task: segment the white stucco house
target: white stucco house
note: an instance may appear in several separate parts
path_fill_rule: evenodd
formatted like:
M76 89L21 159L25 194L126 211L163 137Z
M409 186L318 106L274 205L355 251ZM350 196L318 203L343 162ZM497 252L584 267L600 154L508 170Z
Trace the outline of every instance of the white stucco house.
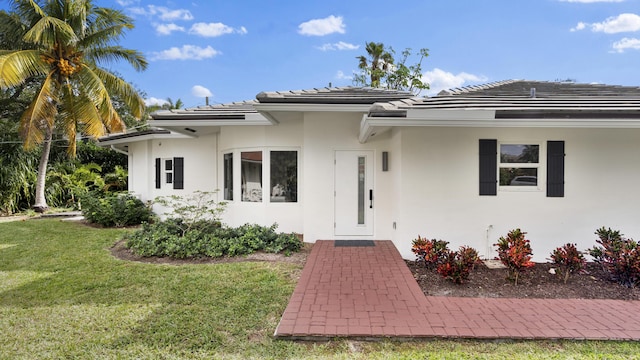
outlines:
M552 249L572 241L582 250L595 245L594 231L601 225L621 230L626 236L640 238L640 115L640 87L511 80L447 91L433 97L414 97L409 93L367 88L343 87L284 92L262 92L252 101L179 110L160 111L152 115L152 130L107 136L99 142L129 154L129 189L146 201L164 195L219 190L219 199L229 202L223 219L228 225L278 223L281 231L302 233L308 243L319 239L392 240L405 259L413 259L410 242L418 236L447 240L453 249L461 245L474 246L485 258L495 257L493 243L517 226L528 233L536 261L545 261Z

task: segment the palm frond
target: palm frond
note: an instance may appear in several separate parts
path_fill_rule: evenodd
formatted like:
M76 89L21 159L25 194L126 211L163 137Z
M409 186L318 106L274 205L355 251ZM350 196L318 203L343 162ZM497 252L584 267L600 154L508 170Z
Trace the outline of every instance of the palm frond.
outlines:
M113 9L97 7L94 10L94 17L88 27L87 32L85 37L81 39L80 46L87 48L106 46L110 46L120 40L124 36L124 31L133 28L133 19L127 16L120 11Z
M99 117L107 130L117 132L124 131L125 127L124 123L114 108L110 96L110 86L104 82L98 74L99 68L92 68L84 64L77 75L79 80L78 83L80 94L90 100L97 110ZM93 124L87 124L87 131L90 129L95 129ZM97 132L94 136L101 136Z
M40 57L41 52L37 50L21 50L19 51L13 51L0 55L0 88L6 88L19 85L31 77L37 75L43 75L47 73L48 69L48 65Z
M40 45L47 47L53 47L59 40L66 44L77 42L78 38L74 32L73 28L68 24L64 20L49 16L43 17L27 31L23 38L27 42Z
M28 18L32 19L35 17L41 17L46 15L44 11L36 1L32 0L15 0L12 5L15 9L15 12L22 18Z
M28 29L17 14L0 11L0 47L7 49L26 49L30 48L21 40Z
M140 119L144 115L145 107L144 101L133 86L121 78L105 70L97 67L93 70L111 94L118 95L129 108L132 114L136 119Z
M19 132L24 140L24 147L29 150L44 140L43 129L53 127L54 120L57 113L56 105L57 101L56 88L56 83L54 77L54 72L51 72L45 79L42 85L29 106L22 116L20 122Z
M109 63L117 62L119 60L127 61L137 71L144 71L148 66L148 62L142 53L138 51L124 48L120 46L113 46L109 47L100 47L85 51L85 56L97 64L102 65Z
M61 100L62 108L59 114L58 118L64 133L67 138L67 154L73 158L76 154L76 142L77 124L78 120L77 113L73 108L76 100L71 90L65 85Z

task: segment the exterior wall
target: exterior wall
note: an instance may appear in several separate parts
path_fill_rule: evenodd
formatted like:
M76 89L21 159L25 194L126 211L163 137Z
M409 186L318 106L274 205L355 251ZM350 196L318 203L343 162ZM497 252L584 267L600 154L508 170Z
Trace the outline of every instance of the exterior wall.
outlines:
M495 256L493 244L510 230L518 227L527 232L532 245L535 261L546 261L553 249L568 242L577 243L581 251L596 244L594 231L602 226L618 229L630 237L640 237L639 208L634 204L640 197L640 189L637 184L640 177L640 129L498 129L430 128L395 129L393 136L401 145L401 169L392 167L392 173L401 170L399 187L390 190L398 200L394 220L399 224L392 238L404 258L412 259L411 242L418 235L446 240L454 250L461 245L474 246L483 256L491 258ZM539 142L542 146L540 153L540 191L498 191L497 196L478 196L478 143L479 139L493 139L526 143ZM565 196L561 198L546 198L546 152L545 145L548 140L565 140Z
M278 223L278 231L304 233L302 210L305 201L303 189L306 185L303 170L305 163L302 138L302 124L301 117L289 116L281 119L280 124L273 126L230 126L222 128L219 136L220 144L218 153L219 169L218 181L219 187L223 188L223 155L230 152L234 153L233 161L234 185L234 201L228 201L227 209L223 216L223 221L228 225L237 226L247 223L255 223L267 226ZM270 189L266 187L270 176L269 162L265 161L269 154L270 150L285 150L298 151L298 195L297 202L280 203L270 202L269 194ZM263 151L262 184L263 195L262 202L241 202L241 162L240 155L241 151ZM219 197L222 201L222 192Z
M217 180L216 134L196 138L174 139L159 139L136 142L129 144L129 160L130 164L129 171L129 190L140 197L144 201L154 200L157 196L180 195L188 195L198 190L211 192L218 188ZM173 189L172 185L163 182L160 189L155 188L155 158L173 158L175 157L184 157L184 189ZM156 211L162 211L159 207Z
M324 239L361 239L365 238L376 239L391 239L392 233L392 225L389 219L391 208L391 199L386 189L391 186L392 176L390 172L382 172L381 165L381 151L389 151L391 145L389 133L381 134L365 144L359 144L357 137L361 120L363 114L345 113L304 113L304 177L306 181L304 188L305 208L304 206L305 241L312 242ZM374 150L374 235L369 237L337 237L334 232L335 208L334 188L335 184L334 162L336 150Z
M128 158L129 162L128 173L128 190L140 197L141 200L146 201L153 199L151 192L154 186L154 167L154 161L151 155L150 145L150 141L131 142L128 146L129 154Z

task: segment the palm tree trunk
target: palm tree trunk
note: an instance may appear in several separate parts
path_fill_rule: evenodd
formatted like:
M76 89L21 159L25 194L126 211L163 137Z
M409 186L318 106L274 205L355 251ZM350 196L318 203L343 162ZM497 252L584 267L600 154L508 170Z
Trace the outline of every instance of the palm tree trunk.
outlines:
M48 206L46 202L45 191L46 174L51 146L52 138L52 128L48 128L46 133L46 137L43 143L43 147L38 169L38 173L36 182L36 186L35 203L32 208L37 212L41 213L45 212L48 208Z

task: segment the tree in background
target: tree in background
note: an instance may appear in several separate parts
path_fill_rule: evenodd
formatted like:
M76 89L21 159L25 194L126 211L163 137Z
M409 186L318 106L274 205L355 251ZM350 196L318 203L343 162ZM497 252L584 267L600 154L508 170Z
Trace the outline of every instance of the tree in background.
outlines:
M367 56L363 55L357 57L359 64L360 74L355 74L353 83L358 86L368 86L373 87L408 91L418 94L425 89L429 89L429 84L422 80L422 62L428 55L428 49L424 48L420 49L418 62L413 65L407 65L407 61L411 54L411 49L408 48L403 51L399 60L395 58L395 52L392 47L385 48L384 43L378 43L370 42L366 44Z
M184 104L182 100L178 98L175 103L173 101L169 96L162 105L159 105L159 104L147 106L147 112L150 113L160 110L165 110L180 109L184 107Z
M80 132L93 137L101 136L108 132L123 132L126 126L113 106L110 94L117 95L127 106L136 118L140 118L145 110L144 101L131 85L101 66L120 60L128 62L134 69L141 71L147 67L147 62L141 53L116 45L126 30L133 28L132 19L117 10L94 6L90 0L45 1L29 0L12 0L12 13L0 12L0 22L6 32L20 41L16 45L20 47L0 51L0 89L17 88L34 78L40 79L37 90L20 120L20 133L27 149L43 143L36 185L36 198L34 209L41 212L48 208L45 197L45 186L46 172L53 132L57 129L63 132L68 141L68 153L74 157L76 152L76 134Z

